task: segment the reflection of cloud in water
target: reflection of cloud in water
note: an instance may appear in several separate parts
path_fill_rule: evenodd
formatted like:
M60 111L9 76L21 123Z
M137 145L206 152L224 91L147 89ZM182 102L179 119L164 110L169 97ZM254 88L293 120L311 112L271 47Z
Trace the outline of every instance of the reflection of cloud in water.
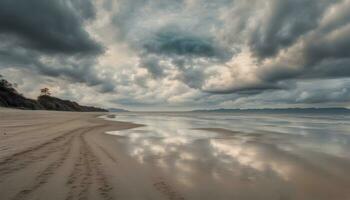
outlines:
M192 140L216 137L218 134L211 132L197 130L191 129L178 129L174 130L166 129L162 127L150 127L148 126L144 127L121 131L110 131L106 133L109 134L128 137L132 139L135 138L162 138L166 139L164 141L168 143L186 142L188 140Z
M119 136L126 145L126 151L142 165L151 165L168 177L175 184L181 186L183 194L189 199L240 199L344 199L349 198L348 186L350 185L350 176L348 172L350 165L350 140L347 132L350 128L348 121L328 119L324 116L319 118L291 116L286 117L280 116L234 116L222 115L214 116L185 114L130 114L117 116L115 120L126 121L144 124L148 126L124 131L107 133ZM258 119L255 127L251 121Z
M259 146L250 144L240 143L236 143L234 144L230 141L226 142L221 140L222 141L211 140L210 143L214 150L214 155L218 157L225 155L229 157L225 160L229 163L233 160L237 161L240 165L254 169L261 172L266 171L270 169L277 173L283 178L287 180L289 175L290 168L282 163L275 162L266 160L266 157L261 157L262 152L259 152Z

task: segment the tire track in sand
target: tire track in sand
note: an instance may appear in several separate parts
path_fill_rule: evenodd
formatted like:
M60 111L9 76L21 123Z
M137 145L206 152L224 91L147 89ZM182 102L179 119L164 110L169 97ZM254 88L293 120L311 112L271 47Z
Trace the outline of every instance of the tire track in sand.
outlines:
M82 128L78 128L68 132L63 132L58 136L47 141L41 144L3 158L0 162L0 180L6 176L10 176L13 172L15 174L19 170L23 169L41 161L49 160L53 155L58 154L55 160L50 163L46 168L39 173L30 185L21 190L10 199L13 200L22 200L29 199L35 195L39 188L48 183L49 179L54 176L56 171L61 167L72 154L72 145L79 145L79 155L77 155L73 169L68 179L67 184L70 188L69 192L66 199L87 199L90 191L96 192L102 199L109 200L113 199L109 192L113 189L112 188L107 180L98 157L94 154L85 137L87 133L91 133L96 128L104 127L104 125L96 126Z
M165 196L170 200L184 200L186 199L177 192L168 184L163 180L162 179L153 184L153 185L156 189L157 190Z
M28 197L43 185L48 182L48 179L52 176L53 176L55 172L59 167L63 165L65 161L68 157L71 151L72 144L75 137L71 137L64 145L62 149L61 147L59 158L47 166L35 179L34 183L17 193L11 200L23 200L28 199Z
M80 131L84 131L86 129L76 129L65 133L39 145L14 154L3 159L0 163L0 178L5 175L12 174L10 173L15 173L19 170L24 168L34 163L44 159L48 157L52 154L62 149L62 146L67 146L71 141L75 134ZM1 183L1 178L0 181Z
M97 156L93 153L91 148L88 144L85 138L85 132L79 136L80 148L79 157L76 161L74 168L67 182L71 189L66 199L67 200L83 199L87 199L88 195L88 191L93 189L97 191L100 196L103 199L109 200L113 199L109 192L113 189L108 182L104 173L101 168L101 164ZM92 186L98 187L96 188L92 188Z
M16 126L16 128L22 127L20 128L25 128L25 130L20 131L13 134L7 135L5 136L7 137L2 138L2 142L3 141L16 137L20 136L18 135L23 135L29 132L37 131L42 130L46 130L44 129L52 128L50 129L56 128L65 124L69 122L71 122L74 120L67 120L69 121L64 121L57 123L58 122L41 123L32 125L30 124L28 125ZM6 129L6 126L1 127L4 129ZM28 128L25 127L29 126L28 127Z

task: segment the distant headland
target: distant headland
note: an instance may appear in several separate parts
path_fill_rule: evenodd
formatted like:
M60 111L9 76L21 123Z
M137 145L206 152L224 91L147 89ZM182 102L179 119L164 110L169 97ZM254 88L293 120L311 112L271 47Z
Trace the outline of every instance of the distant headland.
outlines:
M41 89L41 94L36 100L30 99L25 97L16 90L16 84L13 84L2 78L0 74L0 107L4 107L21 109L34 110L48 110L65 111L88 112L108 112L108 110L96 107L79 105L79 104L73 101L65 100L60 99L52 96L48 88Z

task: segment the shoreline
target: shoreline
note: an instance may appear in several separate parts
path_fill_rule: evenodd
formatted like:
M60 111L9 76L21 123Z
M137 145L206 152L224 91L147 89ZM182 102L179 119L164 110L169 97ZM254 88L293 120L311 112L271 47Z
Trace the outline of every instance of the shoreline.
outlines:
M172 200L195 199L207 200L218 199L240 199L244 200L259 199L295 199L302 200L317 199L321 200L336 199L348 199L350 195L348 191L350 180L348 173L350 162L347 145L338 141L349 142L350 136L342 135L335 123L328 124L327 132L309 132L299 135L292 128L288 134L283 134L283 125L278 125L282 119L268 117L275 132L267 132L255 123L244 124L258 130L253 132L245 132L225 124L239 123L239 119L233 118L223 123L222 118L213 116L204 120L199 116L197 121L192 118L177 117L164 119L163 115L147 118L150 115L134 114L130 118L117 117L128 121L132 121L140 124L121 121L107 120L100 117L111 113L90 113L0 109L0 188L1 200L73 200L77 199L100 200L124 199L129 200L151 199L156 200ZM300 126L312 127L315 123L327 124L323 119L312 119L306 121L287 118L282 120ZM106 134L107 131L125 130L126 136ZM163 137L154 137L153 134L158 134ZM336 128L337 134L332 132ZM190 134L195 130L195 135ZM218 126L219 121L223 125Z

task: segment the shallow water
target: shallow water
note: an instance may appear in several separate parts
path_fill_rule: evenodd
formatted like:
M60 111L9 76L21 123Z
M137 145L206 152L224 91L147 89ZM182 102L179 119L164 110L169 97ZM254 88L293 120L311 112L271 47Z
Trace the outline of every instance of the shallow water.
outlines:
M350 199L350 116L332 114L328 115L314 114L252 114L218 113L116 113L114 117L108 120L125 121L146 125L146 126L123 131L107 132L122 138L127 153L141 165L151 165L167 177L181 195L189 199L312 199Z

